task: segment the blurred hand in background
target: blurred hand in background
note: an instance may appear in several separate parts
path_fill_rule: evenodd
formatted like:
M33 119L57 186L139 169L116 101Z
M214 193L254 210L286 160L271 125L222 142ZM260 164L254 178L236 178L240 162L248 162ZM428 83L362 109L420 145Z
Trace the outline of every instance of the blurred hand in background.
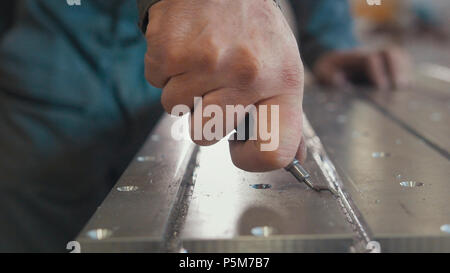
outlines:
M394 89L404 87L409 84L410 76L410 59L407 53L402 49L398 47L388 47L381 50L366 52L358 49L345 51L332 51L325 54L318 59L312 68L313 73L321 84L336 87L344 87L353 84L368 84L380 89Z

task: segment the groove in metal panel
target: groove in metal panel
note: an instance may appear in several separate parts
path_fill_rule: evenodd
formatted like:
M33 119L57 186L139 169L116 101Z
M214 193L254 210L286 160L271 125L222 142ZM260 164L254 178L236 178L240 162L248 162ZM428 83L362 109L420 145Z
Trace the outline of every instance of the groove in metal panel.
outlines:
M304 123L304 134L306 139L306 143L312 154L314 159L326 178L329 184L328 186L334 189L338 193L337 201L347 220L352 226L357 235L354 246L356 251L365 251L370 242L372 242L372 235L370 229L359 211L349 195L344 190L342 181L338 174L334 165L328 156L319 138L314 131L305 115L303 125Z

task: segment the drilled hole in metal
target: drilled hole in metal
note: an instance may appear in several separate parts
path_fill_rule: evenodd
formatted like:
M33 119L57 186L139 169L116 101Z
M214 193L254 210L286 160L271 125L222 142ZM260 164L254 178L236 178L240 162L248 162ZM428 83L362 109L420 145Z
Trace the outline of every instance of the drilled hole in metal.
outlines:
M134 192L138 190L139 188L136 186L124 186L120 187L117 187L117 191L122 192Z
M89 238L95 240L103 240L108 238L112 236L113 232L112 230L106 229L94 229L92 230L91 230L86 233Z
M390 157L391 155L390 153L382 152L373 152L372 155L373 158L383 158Z
M249 186L253 187L251 188L258 189L270 189L272 186L269 184L254 184Z
M139 162L143 162L154 161L157 159L153 156L141 156L137 157L137 161Z
M275 233L275 229L273 227L267 226L259 226L251 229L251 233L253 236L260 237L268 237L274 234Z
M404 187L409 188L420 187L424 185L422 182L410 181L404 181L400 182L400 184L403 188Z

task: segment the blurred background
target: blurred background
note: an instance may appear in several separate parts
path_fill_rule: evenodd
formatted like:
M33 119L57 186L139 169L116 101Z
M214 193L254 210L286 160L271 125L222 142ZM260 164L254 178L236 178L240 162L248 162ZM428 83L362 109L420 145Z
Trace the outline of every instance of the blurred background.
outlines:
M369 6L365 1L355 0L351 0L354 13L357 19L357 26L361 35L377 32L388 35L393 39L405 42L405 37L411 37L430 36L439 39L447 40L448 34L448 26L450 15L450 2L445 0L396 0L382 1L382 5L378 6Z

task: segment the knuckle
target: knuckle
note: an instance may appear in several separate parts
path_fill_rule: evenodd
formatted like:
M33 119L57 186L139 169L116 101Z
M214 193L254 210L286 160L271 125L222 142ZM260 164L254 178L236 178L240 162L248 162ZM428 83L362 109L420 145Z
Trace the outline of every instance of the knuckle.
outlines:
M254 84L259 74L260 70L260 66L259 62L257 58L251 51L251 50L245 47L239 47L234 54L231 66L232 71L239 86L248 86Z
M303 63L302 65L301 61L299 64L286 66L281 70L281 78L284 86L288 88L293 88L295 89L301 87L303 83L304 73Z
M168 91L170 90L164 89L161 96L161 103L164 109L167 113L171 114L171 113L173 109L176 104L174 99L172 95L170 93L172 92Z
M208 71L215 71L218 65L219 55L219 47L210 39L205 40L207 41L202 42L202 45L200 49L199 47L199 57L198 59L200 66Z
M162 84L157 81L155 75L156 73L155 69L159 66L157 65L156 65L149 54L147 53L145 56L145 77L148 83L149 83L155 87L158 88L162 88L163 86Z
M161 88L161 86L154 81L151 75L152 75L151 73L146 70L145 75L145 77L148 83L153 86L157 88Z
M167 62L176 62L180 61L182 57L182 53L181 50L174 46L167 46L166 49L165 54L165 58Z
M184 49L177 46L169 45L168 44L165 48L163 55L164 62L166 69L167 74L169 75L173 75L178 73L177 69L179 65L183 63L186 55Z

